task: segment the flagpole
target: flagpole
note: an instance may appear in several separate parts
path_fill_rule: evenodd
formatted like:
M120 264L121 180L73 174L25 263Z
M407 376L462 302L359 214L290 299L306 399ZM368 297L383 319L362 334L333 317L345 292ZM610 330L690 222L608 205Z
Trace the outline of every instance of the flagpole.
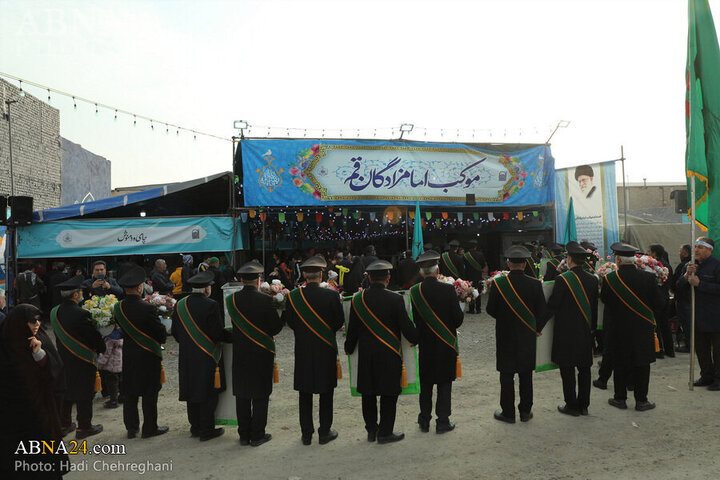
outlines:
M694 390L694 373L695 351L695 325L696 319L695 296L695 287L691 285L691 329L690 358L689 381L689 390ZM695 265L695 252L694 248L695 236L695 217L696 213L695 190L695 175L691 175L691 180L691 251L691 257L690 264Z

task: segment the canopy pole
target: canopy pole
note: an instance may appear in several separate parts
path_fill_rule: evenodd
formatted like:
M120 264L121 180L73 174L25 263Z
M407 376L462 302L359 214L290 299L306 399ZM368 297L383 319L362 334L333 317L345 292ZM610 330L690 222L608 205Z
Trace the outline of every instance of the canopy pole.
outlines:
M623 241L626 237L627 227L627 217L628 203L629 197L626 184L625 169L625 165L624 148L621 144L621 159L620 157L622 167L623 187L623 194L624 202L623 200L624 210L624 222Z
M405 216L405 223L406 243L406 251L410 249L409 247L410 243L409 236L409 209L406 205Z
M695 294L695 287L691 285L691 330L690 357L689 380L689 390L694 390L694 374L695 352L695 325L696 321ZM691 264L695 264L695 252L694 248L695 234L695 226L696 206L695 197L696 199L695 175L691 175L691 238Z

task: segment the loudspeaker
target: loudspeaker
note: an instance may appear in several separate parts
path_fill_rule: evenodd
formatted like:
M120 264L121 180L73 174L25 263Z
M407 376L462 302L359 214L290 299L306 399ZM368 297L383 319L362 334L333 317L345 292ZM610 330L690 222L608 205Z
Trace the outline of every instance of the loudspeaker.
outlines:
M33 197L25 196L16 196L12 197L8 197L8 204L11 210L11 215L7 222L16 225L28 225L32 223L33 205Z
M466 205L469 206L474 206L476 205L475 194L466 194Z
M0 225L6 225L7 223L7 197L3 196L0 196Z
M675 213L684 214L688 212L688 194L687 190L675 190L670 193L670 198L675 200Z

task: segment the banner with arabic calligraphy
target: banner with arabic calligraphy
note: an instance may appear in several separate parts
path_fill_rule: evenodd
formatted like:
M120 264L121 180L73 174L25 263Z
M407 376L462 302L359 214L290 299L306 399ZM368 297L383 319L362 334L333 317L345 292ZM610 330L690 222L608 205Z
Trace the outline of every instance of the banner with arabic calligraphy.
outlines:
M419 199L422 205L465 205L466 194L474 194L477 206L517 206L546 204L553 201L554 161L549 146L533 146L510 152L493 151L471 144L388 141L365 141L302 139L253 139L241 141L242 168L244 180L243 192L246 206L375 205L394 203L414 203Z

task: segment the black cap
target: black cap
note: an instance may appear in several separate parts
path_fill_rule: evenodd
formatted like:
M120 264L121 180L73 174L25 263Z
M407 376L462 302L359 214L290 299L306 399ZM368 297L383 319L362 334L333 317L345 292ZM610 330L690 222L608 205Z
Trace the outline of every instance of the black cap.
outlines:
M64 291L77 290L82 288L83 278L80 276L73 276L73 277L57 285L56 285L60 290Z
M478 240L476 239L469 239L467 243L472 246L476 246L478 244Z
M578 166L575 170L574 176L576 180L582 175L585 175L590 177L594 177L594 172L591 166L587 165L580 165L582 166Z
M569 255L582 255L587 256L588 252L581 245L574 241L570 241L572 242L568 242L566 246L566 250Z
M421 267L429 267L438 264L440 257L438 253L433 250L428 250L419 255L417 259L416 258L416 263Z
M617 242L610 246L611 250L617 255L624 256L634 256L639 250L638 248L628 244L621 242Z
M504 253L504 257L511 260L519 260L521 261L516 263L521 263L524 259L531 258L531 255L527 248L519 245L513 245L507 249Z
M393 267L391 263L384 260L379 260L370 264L366 269L366 271L385 271L393 269Z
M214 285L214 275L213 271L209 270L205 270L189 278L187 281L190 286L194 288L203 288L209 285Z
M264 272L264 267L259 261L254 259L254 260L248 262L241 266L237 272L240 275L258 275Z
M301 270L306 269L323 269L327 267L327 262L323 257L319 256L313 256L308 259L300 265Z
M429 250L433 249L433 247L432 243L428 242L423 245L424 250Z
M460 242L457 240L453 240L449 242L449 245L452 247L458 247L460 246Z
M119 285L124 288L132 288L136 287L144 282L146 278L146 274L144 269L138 265L132 265L118 280Z
M561 244L557 243L554 243L550 245L550 250L555 253L561 253L564 251L565 247Z
M591 251L595 251L598 249L597 248L594 243L587 241L583 241L579 243L583 248L593 250Z

